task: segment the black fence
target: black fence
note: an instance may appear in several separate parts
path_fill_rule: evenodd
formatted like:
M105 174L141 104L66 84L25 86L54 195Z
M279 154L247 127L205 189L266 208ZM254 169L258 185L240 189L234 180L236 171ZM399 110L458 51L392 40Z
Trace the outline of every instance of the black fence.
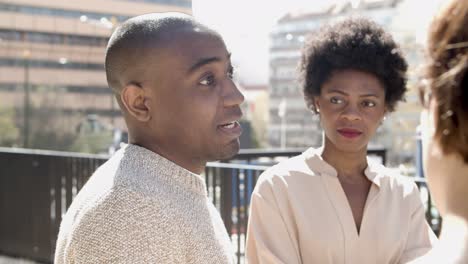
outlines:
M52 262L61 217L66 211L74 197L95 169L107 160L107 156L90 155L48 151L0 149L0 254L30 259L41 262L48 263ZM250 201L250 196L259 176L268 166L251 164L263 164L268 165L276 162L277 158L295 156L303 150L273 151L243 150L233 160L217 163L209 163L204 173L209 195L222 217L237 253L238 263L242 263L244 255L245 236L248 219L248 212ZM440 227L440 218L434 212L431 201L428 195L427 219L437 233ZM369 154L379 156L385 162L385 151L377 150ZM423 190L427 189L424 180L420 180L416 183Z
M0 149L0 210L1 214L0 221L0 253L7 255L35 260L48 263L52 262L61 217L69 206L73 198L94 170L108 158L92 155L84 155L73 153L62 153L47 151L19 150Z

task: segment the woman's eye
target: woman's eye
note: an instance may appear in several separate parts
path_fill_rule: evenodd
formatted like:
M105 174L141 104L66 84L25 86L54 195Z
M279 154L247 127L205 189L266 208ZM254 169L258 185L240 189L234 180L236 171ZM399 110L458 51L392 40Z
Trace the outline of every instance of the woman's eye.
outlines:
M213 75L210 75L202 79L199 83L199 84L208 86L213 84L215 80Z
M365 101L361 104L363 104L363 106L368 107L372 107L376 106L376 103L372 101Z
M343 100L339 98L335 97L331 97L333 98L330 98L330 102L333 104L339 104L343 103Z

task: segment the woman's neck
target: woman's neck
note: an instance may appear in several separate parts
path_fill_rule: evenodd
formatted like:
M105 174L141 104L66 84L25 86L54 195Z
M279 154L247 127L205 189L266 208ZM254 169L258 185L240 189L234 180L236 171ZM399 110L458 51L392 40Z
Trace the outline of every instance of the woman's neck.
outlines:
M432 181L429 182L429 187L435 190L441 190L443 195L435 204L441 203L443 215L451 216L454 219L464 219L468 223L468 206L466 202L466 196L468 192L468 165L460 156L451 154L453 155L445 155L438 166L440 175L430 175ZM431 186L432 183L435 186Z
M330 142L325 141L325 142L322 148L322 153L321 155L324 160L334 168L337 170L338 175L344 177L348 177L353 178L363 176L363 172L367 167L367 153L366 149L354 152L348 152L342 151L337 148Z

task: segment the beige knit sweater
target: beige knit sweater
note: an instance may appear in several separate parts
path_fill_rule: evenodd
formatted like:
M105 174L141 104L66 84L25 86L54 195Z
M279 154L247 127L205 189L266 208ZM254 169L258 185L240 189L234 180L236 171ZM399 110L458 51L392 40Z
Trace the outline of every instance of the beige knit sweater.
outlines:
M216 264L225 263L233 263L233 253L227 233L219 214L207 196L205 182L201 177L144 148L134 145L128 145L119 151L96 171L76 197L63 219L58 237L55 258L55 264L68 263L210 263Z

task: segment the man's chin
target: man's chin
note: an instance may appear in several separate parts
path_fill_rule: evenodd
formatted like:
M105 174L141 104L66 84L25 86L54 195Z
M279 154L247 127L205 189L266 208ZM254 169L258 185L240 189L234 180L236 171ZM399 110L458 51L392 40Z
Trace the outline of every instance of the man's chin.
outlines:
M223 146L219 148L213 160L220 161L228 160L235 156L239 152L240 148L240 144L239 139L234 139L236 140L233 140L226 145Z

